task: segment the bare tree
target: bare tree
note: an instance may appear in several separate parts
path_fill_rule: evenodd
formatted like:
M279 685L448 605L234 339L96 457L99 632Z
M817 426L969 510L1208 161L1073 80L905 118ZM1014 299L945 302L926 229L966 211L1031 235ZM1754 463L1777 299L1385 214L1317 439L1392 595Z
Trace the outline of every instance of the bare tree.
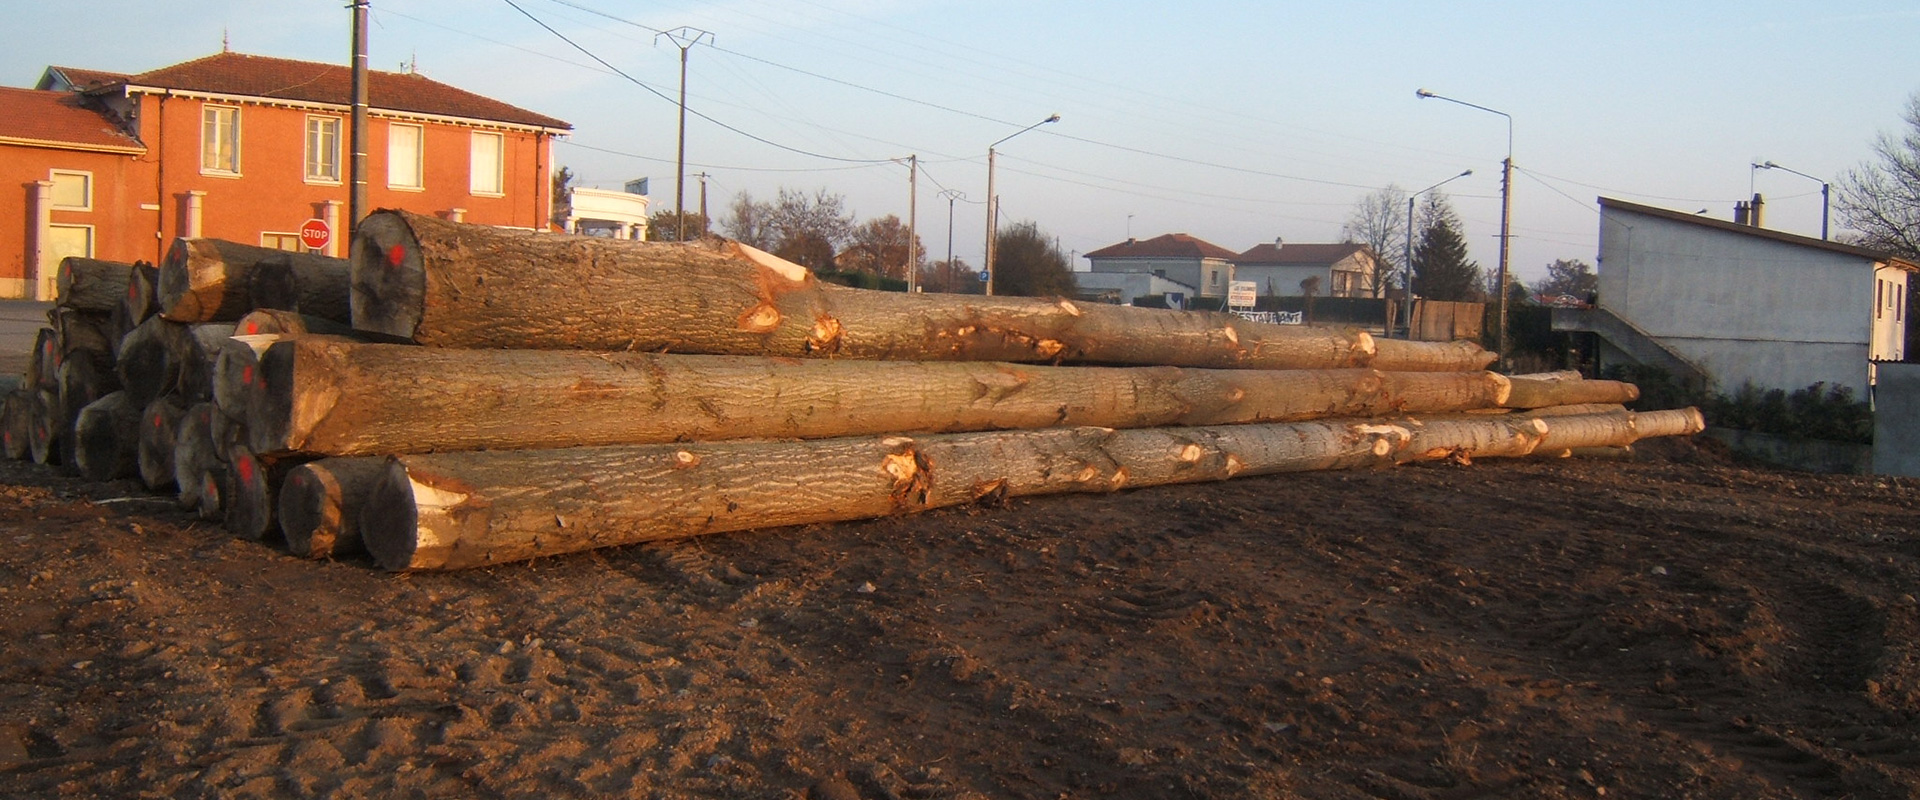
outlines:
M728 237L758 249L772 251L777 245L778 233L773 224L771 205L757 202L745 191L737 194L729 205L728 214L722 221L721 228Z
M851 242L842 254L840 264L843 268L896 278L905 279L909 260L909 233L905 224L896 216L890 214L869 220L856 227L851 234ZM917 264L925 255L924 247L916 240L911 247L912 261Z
M728 215L721 226L729 237L816 270L832 269L837 251L849 241L853 228L852 215L845 210L844 198L821 189L811 195L782 187L772 203L756 201L746 192L739 193L730 205Z
M1579 259L1558 259L1547 266L1548 277L1533 287L1536 293L1546 295L1568 295L1584 301L1598 289L1598 278L1592 266Z
M1372 248L1375 258L1372 272L1364 276L1361 290L1369 296L1378 297L1383 295L1393 276L1399 274L1404 265L1402 255L1408 223L1406 208L1407 192L1392 183L1365 196L1356 202L1340 233L1345 241L1364 244Z
M950 261L943 260L931 262L924 267L921 275L920 284L924 291L961 294L983 294L985 285L978 278L978 271L966 263L963 259L956 258Z
M1920 258L1920 92L1910 97L1902 114L1906 129L1898 135L1882 132L1873 144L1873 160L1843 174L1837 184L1839 210L1843 221L1858 234L1852 240L1863 246L1910 258Z

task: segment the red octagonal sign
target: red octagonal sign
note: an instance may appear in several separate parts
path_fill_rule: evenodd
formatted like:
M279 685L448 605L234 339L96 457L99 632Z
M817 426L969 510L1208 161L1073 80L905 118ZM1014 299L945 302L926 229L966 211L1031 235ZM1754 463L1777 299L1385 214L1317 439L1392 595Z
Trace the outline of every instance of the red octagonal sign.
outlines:
M305 221L300 228L299 235L304 246L316 250L324 249L331 240L331 230L325 221L317 218Z

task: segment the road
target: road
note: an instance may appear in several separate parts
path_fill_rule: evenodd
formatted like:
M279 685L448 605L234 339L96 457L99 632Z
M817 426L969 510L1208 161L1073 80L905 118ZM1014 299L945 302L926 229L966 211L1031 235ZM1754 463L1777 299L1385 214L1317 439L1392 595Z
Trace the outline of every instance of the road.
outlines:
M46 312L51 307L51 303L23 300L0 300L0 375L13 375L23 372L33 345L37 332L47 324Z

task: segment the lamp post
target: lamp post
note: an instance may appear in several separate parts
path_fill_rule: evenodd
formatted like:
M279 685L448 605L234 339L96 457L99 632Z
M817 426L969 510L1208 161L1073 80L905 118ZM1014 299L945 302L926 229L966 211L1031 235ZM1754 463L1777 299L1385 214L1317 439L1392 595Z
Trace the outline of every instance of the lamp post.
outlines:
M676 221L675 241L685 241L684 197L685 179L685 141L688 56L690 49L704 38L710 38L714 35L704 30L684 27L658 33L655 38L666 37L680 50L680 67L678 132L676 165L675 204Z
M995 259L997 231L997 220L998 204L994 186L995 148L1006 141L1042 125L1059 121L1061 117L1056 113L1041 121L1028 126L989 145L987 163L987 224L985 254L983 265L983 270L987 276L985 283L985 295L993 295L994 279L996 270Z
M1498 278L1499 287L1497 352L1503 363L1507 355L1508 343L1508 297L1510 253L1511 179L1513 163L1513 123L1511 115L1501 111L1437 94L1423 88L1416 91L1417 97L1438 99L1501 116L1507 120L1507 156L1502 163L1503 169L1501 190L1502 200Z
M1823 241L1828 240L1829 236L1830 200L1830 184L1826 181L1811 175L1797 171L1769 160L1764 162L1752 164L1753 169L1777 169L1809 179L1820 183L1823 208L1821 235Z
M1403 287L1407 297L1403 308L1406 324L1410 327L1411 302L1412 298L1411 283L1411 269L1412 235L1414 224L1415 201L1418 197L1453 181L1473 174L1470 168L1460 173L1409 195L1407 216L1404 257L1403 262Z

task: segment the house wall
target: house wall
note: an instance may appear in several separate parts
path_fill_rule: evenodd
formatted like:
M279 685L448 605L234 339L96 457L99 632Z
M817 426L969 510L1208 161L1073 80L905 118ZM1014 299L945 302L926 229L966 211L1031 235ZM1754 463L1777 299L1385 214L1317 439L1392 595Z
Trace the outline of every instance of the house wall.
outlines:
M1320 287L1317 292L1318 296L1330 296L1332 284L1330 268L1323 266L1255 265L1241 264L1236 266L1236 280L1256 282L1257 293L1262 296L1303 296L1301 281L1316 275L1320 280Z
M1762 388L1798 389L1816 382L1852 387L1858 396L1866 396L1875 280L1871 262L1854 256L1644 215L1609 207L1602 216L1600 234L1599 305L1639 327L1706 371L1724 392L1749 382Z
M1149 272L1077 272L1073 275L1080 290L1115 290L1119 292L1119 304L1130 305L1138 298L1145 296L1163 295L1174 292L1182 293L1190 297L1198 295L1194 287L1157 276Z
M1201 297L1225 297L1230 281L1235 280L1234 265L1222 259L1206 258L1201 259L1157 258L1103 258L1089 259L1092 273L1130 273L1150 275L1158 274L1163 278L1192 287Z
M133 154L93 152L10 144L0 146L0 285L0 297L52 299L52 274L57 267L59 254L48 254L45 264L33 263L41 220L35 210L37 182L49 180L54 169L89 173L92 191L89 210L51 209L47 221L56 226L85 226L91 231L92 257L129 262L151 251L153 211L142 210L138 186L149 183L146 167Z

